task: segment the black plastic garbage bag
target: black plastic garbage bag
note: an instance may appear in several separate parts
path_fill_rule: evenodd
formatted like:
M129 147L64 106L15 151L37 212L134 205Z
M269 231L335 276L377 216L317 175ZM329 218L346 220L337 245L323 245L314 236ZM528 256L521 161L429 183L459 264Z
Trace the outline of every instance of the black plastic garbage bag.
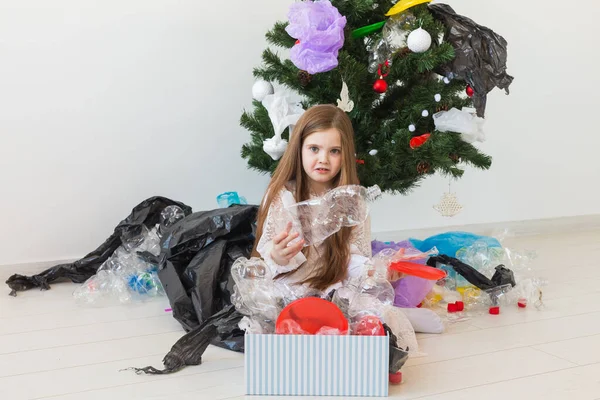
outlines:
M114 252L122 243L122 238L132 236L139 232L142 225L151 228L159 223L161 213L166 207L174 205L180 207L187 216L192 212L191 208L185 204L162 197L156 196L148 199L136 206L128 217L119 223L110 237L96 249L81 259L73 263L54 266L36 275L30 277L17 274L10 276L6 282L12 290L10 294L16 297L16 292L38 287L44 290L50 289L49 283L62 279L66 279L76 283L82 283L94 275L98 269Z
M496 87L503 89L509 94L509 87L514 78L506 73L507 51L507 43L505 39L487 27L479 25L467 17L457 14L449 5L436 3L428 6L434 17L442 22L446 27L444 40L454 46L456 56L451 63L442 67L442 74L447 75L451 72L454 76L466 81L474 90L473 102L479 117L484 117L488 93Z
M235 205L230 207L195 213L190 215L177 223L163 236L162 245L163 250L160 257L159 276L170 302L174 318L189 332L231 303L231 298L234 282L230 274L231 265L239 257L249 257L254 241L254 223L258 207L251 205Z
M225 308L208 319L196 328L185 335L176 342L172 347L170 351L163 359L164 369L160 370L150 366L143 368L130 368L139 374L168 374L176 372L188 366L201 364L202 360L202 356L208 346L215 338L219 337L224 339L232 334L231 330L234 325L236 328L243 316L235 310L234 305L230 305ZM243 341L243 332L238 330Z
M254 223L258 207L250 205L234 205L227 208L195 213L178 222L163 237L159 276L170 302L174 317L188 333L177 342L163 360L165 368L161 370L153 367L133 368L137 373L158 374L168 374L178 371L186 366L200 364L203 353L209 344L239 352L244 352L244 332L238 328L238 324L243 316L236 311L230 300L234 284L230 271L234 261L241 257L249 258L254 241Z

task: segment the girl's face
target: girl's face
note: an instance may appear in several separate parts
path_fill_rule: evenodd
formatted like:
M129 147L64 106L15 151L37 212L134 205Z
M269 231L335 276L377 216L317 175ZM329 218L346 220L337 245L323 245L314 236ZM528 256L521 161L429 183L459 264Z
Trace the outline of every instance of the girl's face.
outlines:
M331 128L326 130L314 132L305 138L302 147L302 162L304 171L308 177L311 188L317 193L320 193L327 189L331 188L331 184L341 170L342 158L341 136L338 130L334 128Z

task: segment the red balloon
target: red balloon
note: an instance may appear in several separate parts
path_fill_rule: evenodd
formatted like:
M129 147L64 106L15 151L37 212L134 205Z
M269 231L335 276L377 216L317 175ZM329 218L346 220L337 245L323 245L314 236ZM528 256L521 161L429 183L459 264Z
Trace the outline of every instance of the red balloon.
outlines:
M466 88L466 94L470 97L472 97L474 94L474 90L469 84Z
M388 85L386 81L382 79L378 79L375 83L373 87L374 90L378 93L384 93L387 91Z

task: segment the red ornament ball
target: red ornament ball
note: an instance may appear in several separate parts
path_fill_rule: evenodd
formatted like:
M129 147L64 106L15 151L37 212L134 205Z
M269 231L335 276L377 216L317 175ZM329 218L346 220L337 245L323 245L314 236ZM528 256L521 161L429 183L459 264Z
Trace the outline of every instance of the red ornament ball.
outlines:
M466 88L466 93L469 97L473 97L474 93L474 90L469 84Z
M388 85L386 81L382 79L378 79L375 83L373 87L374 91L378 93L384 93L387 91L388 87Z

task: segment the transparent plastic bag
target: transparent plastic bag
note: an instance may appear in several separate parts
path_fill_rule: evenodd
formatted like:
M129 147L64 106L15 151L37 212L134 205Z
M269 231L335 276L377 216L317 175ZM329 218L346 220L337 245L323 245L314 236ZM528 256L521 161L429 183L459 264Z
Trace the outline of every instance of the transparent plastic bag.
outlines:
M300 233L299 237L292 242L293 245L304 238L305 246L310 246L321 242L337 232L343 227L350 227L360 225L366 221L370 210L369 203L374 201L381 196L381 190L377 185L367 188L357 185L348 185L335 188L320 197L298 203L284 205L292 222L294 232ZM278 231L283 231L288 221L281 221L282 225Z
M441 132L455 132L461 134L461 139L468 143L472 143L476 141L485 142L485 134L483 130L483 126L486 120L477 116L474 109L466 108L460 110L453 108L448 111L441 111L433 115L434 122L437 130Z
M98 269L98 273L90 278L74 291L73 295L78 303L88 305L104 305L114 303L126 304L136 300L140 301L151 298L165 295L164 289L157 274L158 270L157 265L150 263L141 257L142 252L157 256L161 253L159 231L162 225L156 225L151 231L142 224L140 228L121 237L122 244ZM178 206L170 206L167 213L163 210L161 220L168 223L173 221L172 215L179 219L184 213Z

